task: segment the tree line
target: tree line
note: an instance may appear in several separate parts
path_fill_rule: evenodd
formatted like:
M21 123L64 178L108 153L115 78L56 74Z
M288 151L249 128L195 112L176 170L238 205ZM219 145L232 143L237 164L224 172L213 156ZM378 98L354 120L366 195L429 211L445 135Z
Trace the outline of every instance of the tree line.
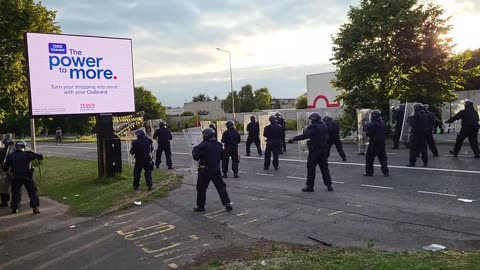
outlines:
M445 11L441 6L433 4L424 5L415 0L398 1L394 0L361 0L359 6L352 6L348 14L348 21L341 26L338 33L332 37L334 46L332 62L336 67L336 79L332 82L340 92L338 98L343 100L345 115L350 125L354 126L356 109L367 108L377 108L387 113L389 99L397 99L403 102L417 102L428 103L434 109L441 108L443 104L456 99L455 90L460 90L466 87L478 87L480 70L479 61L480 50L471 51L455 54L453 41L449 34L451 27L448 23L449 19L444 16ZM389 115L384 113L385 118Z

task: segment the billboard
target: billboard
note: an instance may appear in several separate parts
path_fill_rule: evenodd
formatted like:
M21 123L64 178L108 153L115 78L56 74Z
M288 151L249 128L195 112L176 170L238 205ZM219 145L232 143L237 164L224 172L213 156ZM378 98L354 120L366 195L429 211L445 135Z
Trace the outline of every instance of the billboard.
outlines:
M134 97L134 84L132 46L131 39L97 37L34 33L26 33L26 48L29 85L29 97L30 113L32 117L61 115L116 113L130 113L135 112Z
M308 108L340 108L340 101L335 101L338 94L336 89L331 85L331 81L335 78L335 72L327 72L329 73L312 74L306 76L307 80L307 96Z

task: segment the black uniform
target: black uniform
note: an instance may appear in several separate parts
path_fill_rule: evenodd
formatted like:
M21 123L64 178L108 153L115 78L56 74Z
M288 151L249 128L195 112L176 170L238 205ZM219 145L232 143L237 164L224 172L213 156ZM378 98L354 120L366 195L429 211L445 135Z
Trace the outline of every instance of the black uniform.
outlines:
M430 129L431 119L429 114L425 111L418 111L411 117L410 122L411 129L410 146L410 161L409 165L414 167L418 154L419 156L420 153L425 167L428 165L427 138L427 134Z
M330 187L332 184L331 178L328 166L327 154L328 150L328 127L322 122L313 123L308 126L304 133L295 137L290 140L293 141L298 141L307 139L311 139L307 143L309 151L307 162L307 179L306 186L313 191L315 180L316 166L319 165L322 175L324 184Z
M269 169L271 160L271 156L273 153L273 165L276 170L279 166L279 155L281 150L282 144L282 130L281 126L276 123L272 123L265 127L264 130L263 135L266 139L266 146L264 160L264 169Z
M227 130L223 133L221 142L223 143L225 148L222 163L222 170L223 174L227 174L230 157L232 160L232 170L236 176L238 173L239 158L238 149L238 145L241 139L238 131L232 128Z
M0 179L0 181L1 181L5 181L3 183L1 182L0 183L0 206L4 207L8 206L8 203L10 199L10 194L8 191L8 187L11 179L9 178L10 174L6 173L3 175L4 179ZM3 163L7 155L8 146L4 148L0 148L0 165L3 165ZM2 192L2 188L3 190L5 193Z
M286 135L286 127L285 120L281 117L277 117L277 124L281 127L282 133L282 137L280 153L283 153L283 151L286 151L286 143L285 139Z
M394 113L393 118L395 122L394 134L393 135L394 149L398 149L399 148L399 144L403 123L405 112L405 110L400 108Z
M34 181L33 176L33 171L31 167L31 162L35 160L43 160L43 155L35 153L31 151L16 150L16 151L9 155L8 155L4 165L2 167L4 171L9 171L13 175L13 179L11 185L11 192L12 196L11 201L11 210L18 210L20 205L21 199L21 187L25 186L30 199L30 207L35 208L39 207L40 203L37 193L37 188Z
M445 122L447 123L451 123L458 120L462 120L460 133L457 136L456 143L454 149L452 153L455 157L459 152L465 139L468 138L470 146L474 153L475 157L480 157L480 152L478 144L478 140L477 136L479 129L479 116L477 111L472 107L462 110L450 119Z
M246 143L246 151L247 155L250 155L250 148L252 143L254 143L257 149L258 154L262 156L262 151L260 145L260 140L259 136L260 132L260 127L258 122L250 122L247 126L246 130L248 133L248 135Z
M387 155L385 150L386 128L384 122L380 119L376 119L371 122L366 124L365 129L366 136L370 137L369 138L369 143L365 157L366 161L365 171L366 171L365 175L371 176L374 172L374 165L373 165L375 157L377 156L380 163L382 172L385 176L389 176L389 171L387 161Z
M147 187L151 188L153 184L152 181L152 175L151 173L153 169L152 162L151 152L153 151L153 141L145 136L141 136L133 141L131 146L130 153L135 156L134 174L134 178L133 185L136 190L140 184L140 177L142 169L145 171L144 173Z
M434 114L434 113L427 111L427 112L429 116L429 127L426 139L428 147L435 157L438 157L438 151L433 135L433 131L435 126L436 118Z
M206 192L211 180L214 183L223 205L227 206L230 202L228 194L226 190L226 185L222 179L220 168L220 162L224 156L221 143L214 141L210 141L204 140L203 142L193 148L192 155L195 161L199 161L199 165L197 183L196 187L197 193L197 206L200 208L204 208L206 199Z
M157 168L158 168L162 161L161 162L162 153L165 152L166 160L167 167L170 168L173 166L171 157L172 155L171 151L170 140L172 140L172 135L169 129L165 127L161 127L155 131L153 137L153 139L157 139L158 149L157 147L155 164Z
M328 128L329 137L328 138L328 146L327 159L330 155L331 148L334 144L335 145L338 152L343 161L347 158L343 150L342 142L341 142L339 133L340 131L340 125L338 121L334 120L330 120L330 121L325 122Z

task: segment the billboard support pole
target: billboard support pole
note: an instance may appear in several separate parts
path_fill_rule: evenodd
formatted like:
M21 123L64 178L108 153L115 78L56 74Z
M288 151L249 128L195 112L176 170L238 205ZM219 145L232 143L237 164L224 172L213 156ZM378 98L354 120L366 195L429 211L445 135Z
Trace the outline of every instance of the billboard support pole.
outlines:
M112 114L102 114L97 117L96 125L97 137L98 172L98 175L100 178L105 177L112 177L117 174L122 172L121 145L121 140L118 138L114 138L113 122L113 118Z
M31 148L33 152L36 152L36 144L35 127L35 121L32 117L30 120L30 124L31 140Z

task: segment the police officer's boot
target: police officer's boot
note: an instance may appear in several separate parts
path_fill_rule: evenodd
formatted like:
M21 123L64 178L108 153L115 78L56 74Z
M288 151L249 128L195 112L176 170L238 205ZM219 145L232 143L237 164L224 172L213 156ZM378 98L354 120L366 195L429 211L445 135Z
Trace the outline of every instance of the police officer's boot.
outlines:
M222 176L222 178L228 178L228 177L227 173L223 173Z
M459 156L458 155L458 153L456 153L452 150L448 151L455 157Z
M423 167L428 167L428 163L426 162L424 162L423 165Z
M229 212L233 210L232 205L231 207L231 203L229 203L225 205L227 213L228 212Z
M19 210L17 209L12 209L11 213L14 214L20 213L19 212Z
M195 209L194 207L194 212L205 212L206 211L204 207L196 207Z
M474 158L479 159L480 158L480 154L476 154L475 156L474 154Z
M250 156L250 153L246 153L246 156Z
M314 188L308 187L304 187L306 188L302 188L302 192L314 192Z
M33 214L39 214L40 212L38 208L36 207L34 207L33 210Z
M331 192L333 191L333 189L332 185L328 185L327 188L328 191Z
M238 173L234 173L234 178L239 178L239 174Z

